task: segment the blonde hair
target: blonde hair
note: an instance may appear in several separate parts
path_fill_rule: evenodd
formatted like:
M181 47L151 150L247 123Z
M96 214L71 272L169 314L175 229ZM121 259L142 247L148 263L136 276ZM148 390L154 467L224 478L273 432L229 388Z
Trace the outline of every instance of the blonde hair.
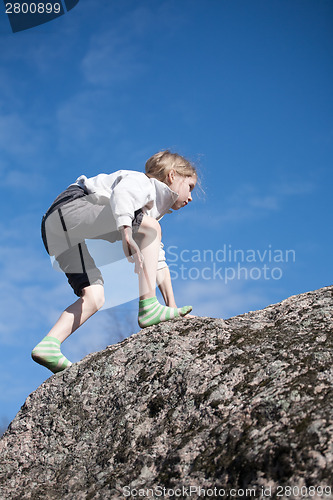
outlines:
M194 176L198 179L197 171L195 167L186 159L182 156L176 153L172 153L168 150L164 150L166 151L161 151L155 154L147 160L145 167L145 172L148 177L152 177L162 182L166 182L169 173L172 169L176 171L175 172L184 177L189 177Z

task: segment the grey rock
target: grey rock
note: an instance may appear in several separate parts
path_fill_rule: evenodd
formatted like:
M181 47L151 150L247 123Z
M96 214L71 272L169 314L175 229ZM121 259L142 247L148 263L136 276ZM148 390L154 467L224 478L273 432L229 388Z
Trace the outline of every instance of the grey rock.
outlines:
M145 329L118 344L109 346L103 351L91 354L65 371L52 376L30 395L0 441L0 499L115 499L139 497L159 498L163 497L196 498L233 498L280 498L333 498L333 369L332 330L333 286L291 297L275 305L226 320L209 318L180 319Z

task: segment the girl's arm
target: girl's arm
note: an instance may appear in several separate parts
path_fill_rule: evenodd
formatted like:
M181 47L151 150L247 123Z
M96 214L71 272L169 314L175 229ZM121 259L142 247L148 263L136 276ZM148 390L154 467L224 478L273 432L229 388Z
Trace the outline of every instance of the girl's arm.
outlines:
M169 269L167 266L157 271L157 281L159 289L163 297L165 304L170 307L177 307L175 301L173 290L170 273Z
M135 273L139 274L139 273L143 267L143 257L138 245L134 240L132 234L132 227L128 226L120 226L120 230L122 238L122 243L124 252L129 262L135 262Z

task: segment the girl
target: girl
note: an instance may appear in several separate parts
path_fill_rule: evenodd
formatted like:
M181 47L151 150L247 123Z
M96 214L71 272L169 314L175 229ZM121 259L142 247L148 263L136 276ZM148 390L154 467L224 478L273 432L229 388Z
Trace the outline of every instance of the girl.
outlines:
M139 283L139 307L138 324L142 328L185 315L192 310L192 306L176 307L169 270L165 261L159 219L171 209L178 210L192 201L191 193L197 183L197 172L193 165L183 157L169 151L162 151L151 157L146 164L145 173L135 171L121 170L111 174L100 174L95 177L89 178L82 176L58 196L44 216L42 222L42 236L45 247L50 256L54 256L60 267L64 271L73 290L79 299L67 308L47 335L33 350L31 354L34 361L48 368L55 373L66 369L72 363L61 353L60 344L104 305L103 278L85 244L85 239L102 239L112 242L122 240L123 249L128 261L134 263ZM159 304L156 295L156 282L159 287L166 305Z

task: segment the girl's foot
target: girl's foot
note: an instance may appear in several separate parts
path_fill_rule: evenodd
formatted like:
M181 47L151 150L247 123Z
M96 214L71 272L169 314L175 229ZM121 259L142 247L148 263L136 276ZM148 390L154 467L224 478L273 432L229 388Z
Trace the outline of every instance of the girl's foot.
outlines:
M36 345L31 354L32 359L36 362L44 366L49 369L54 373L60 372L73 364L61 353L60 346L60 342L56 337L46 336L40 343Z
M145 299L139 301L139 312L138 323L141 328L159 324L161 322L170 320L178 317L182 317L189 313L192 309L192 306L185 306L181 308L176 308L164 306L159 303L156 296L151 298Z

